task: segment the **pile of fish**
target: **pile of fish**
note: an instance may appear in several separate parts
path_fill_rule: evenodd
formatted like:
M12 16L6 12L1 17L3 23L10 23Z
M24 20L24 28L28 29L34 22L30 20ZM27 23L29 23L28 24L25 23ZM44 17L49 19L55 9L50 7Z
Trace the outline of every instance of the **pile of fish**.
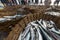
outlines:
M13 16L3 16L3 18L0 18L0 23L8 21L12 21L17 20L21 18L27 16L25 15L17 15L17 14Z
M37 20L29 23L23 32L20 33L18 40L60 40L60 31L57 27L54 22L50 20L51 21L48 21L40 19L41 20Z
M56 16L60 16L60 13L58 12L45 12L45 14Z

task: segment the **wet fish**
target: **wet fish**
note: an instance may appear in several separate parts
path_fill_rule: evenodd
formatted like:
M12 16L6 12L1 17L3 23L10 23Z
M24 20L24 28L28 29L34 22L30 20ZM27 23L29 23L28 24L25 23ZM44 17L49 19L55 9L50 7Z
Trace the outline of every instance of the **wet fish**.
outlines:
M22 40L22 33L20 33L18 40Z
M53 40L45 31L40 27L42 26L39 26L43 33L47 40Z
M20 40L60 40L60 31L59 30L57 30L58 28L57 29L55 23L53 21L46 21L46 20L42 20L43 19L39 20L39 21L37 20L37 21L30 22L25 29L20 35L18 40L20 39ZM56 28L56 29L55 29Z
M30 38L30 31L24 39L25 40L29 40Z
M36 30L36 38L37 36L36 40L43 40L42 37L42 36L39 29L37 24L35 23L36 21L35 22L31 24L34 26L35 26Z
M54 40L45 32L47 31L42 30L47 28L43 28L45 27L41 24L41 20L40 22L38 21L36 22L38 22L40 26L39 27L42 31L45 36L46 36L47 40Z
M35 40L35 36L34 31L31 25L30 29L31 35L31 40Z
M22 39L27 36L28 33L30 29L29 27L31 26L27 27L23 33L22 37L23 35Z

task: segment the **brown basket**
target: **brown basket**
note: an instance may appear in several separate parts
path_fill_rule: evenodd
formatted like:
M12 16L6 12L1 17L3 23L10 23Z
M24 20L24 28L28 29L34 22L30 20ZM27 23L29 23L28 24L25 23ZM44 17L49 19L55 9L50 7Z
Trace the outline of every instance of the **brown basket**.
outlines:
M7 6L3 8L5 9L0 10L0 17L7 16L11 16L16 14L18 9L22 7L20 5L16 5L14 6Z
M55 22L58 28L60 28L60 17L53 16L49 15L43 14L45 12L41 11L40 12L40 13L27 14L27 16L20 20L14 27L13 29L12 27L12 30L9 34L6 39L3 40L18 40L20 32L22 32L28 23L33 21L36 20L42 19L47 20L51 20Z

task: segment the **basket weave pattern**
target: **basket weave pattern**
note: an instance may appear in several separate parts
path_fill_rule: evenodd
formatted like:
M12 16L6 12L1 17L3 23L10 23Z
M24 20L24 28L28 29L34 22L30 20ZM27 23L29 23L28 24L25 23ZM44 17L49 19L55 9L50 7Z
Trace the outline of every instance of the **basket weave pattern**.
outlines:
M22 32L28 23L33 21L36 20L42 19L47 20L51 20L55 22L58 28L60 28L59 25L60 27L60 17L53 16L49 15L43 14L45 12L41 11L40 12L40 13L27 14L27 16L22 19L15 25L13 29L9 34L7 38L3 40L18 40L18 39L20 32Z

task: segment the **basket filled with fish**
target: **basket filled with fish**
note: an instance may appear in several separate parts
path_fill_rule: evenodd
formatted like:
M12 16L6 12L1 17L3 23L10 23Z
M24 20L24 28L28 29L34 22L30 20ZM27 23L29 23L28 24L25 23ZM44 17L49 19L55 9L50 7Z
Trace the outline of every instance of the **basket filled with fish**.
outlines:
M18 21L14 26L13 24L12 30L11 30L6 38L3 39L6 40L60 40L60 17L55 15L47 14L45 13L47 13L45 9L43 7L41 12L40 9L38 9L39 11L35 13L32 12L28 14L26 14L26 16Z

